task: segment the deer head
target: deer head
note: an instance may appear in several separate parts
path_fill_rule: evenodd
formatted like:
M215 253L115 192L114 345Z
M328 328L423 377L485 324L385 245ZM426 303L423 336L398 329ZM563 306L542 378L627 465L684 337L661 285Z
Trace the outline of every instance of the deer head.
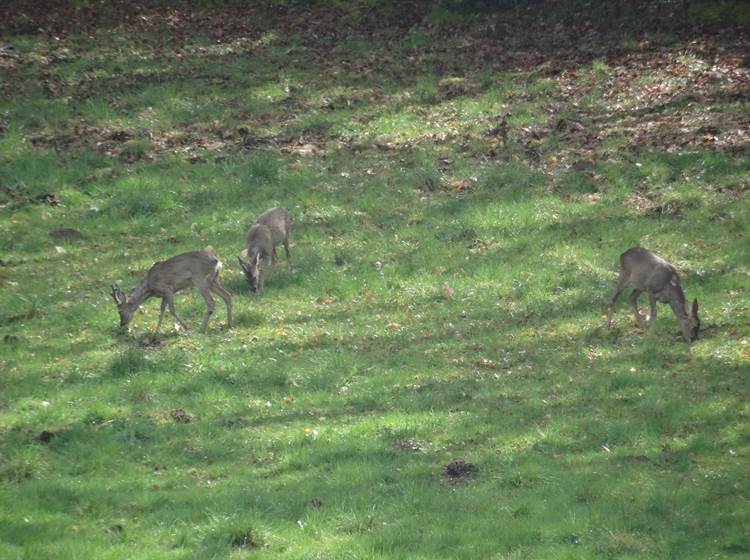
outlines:
M256 253L248 262L244 262L239 256L238 261L242 269L248 283L252 291L257 291L259 283L261 271L261 253Z
M700 326L700 320L698 314L698 303L697 298L693 300L692 304L686 304L685 309L686 313L685 316L680 318L680 320L683 337L687 342L691 342L697 339Z
M127 326L133 317L135 310L129 306L127 296L125 295L117 284L112 284L112 289L111 294L117 306L120 319L120 326L123 327Z

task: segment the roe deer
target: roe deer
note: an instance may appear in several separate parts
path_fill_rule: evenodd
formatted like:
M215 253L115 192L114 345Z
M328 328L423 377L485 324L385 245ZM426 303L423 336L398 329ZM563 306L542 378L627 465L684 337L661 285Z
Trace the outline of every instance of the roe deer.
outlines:
M120 317L120 324L123 328L128 325L137 310L143 302L152 297L162 298L160 316L156 329L158 333L167 305L171 313L182 327L187 330L185 323L177 316L174 305L174 294L189 287L195 287L201 294L206 302L207 310L201 326L201 332L205 333L208 322L214 310L214 301L210 292L218 294L225 302L227 309L227 326L232 327L232 313L231 294L219 284L218 275L223 265L217 257L207 251L194 251L181 254L164 261L157 262L149 269L143 282L134 288L127 297L116 284L112 285L112 296L117 305Z
M636 246L627 251L620 256L620 273L616 288L608 309L608 327L611 326L614 306L621 293L629 283L634 289L628 299L639 326L644 327L644 322L637 305L638 298L642 292L648 292L650 299L650 310L649 331L653 331L657 314L657 301L669 304L680 323L684 339L689 343L697 338L700 325L698 314L698 302L696 298L691 305L687 302L680 284L680 278L675 268L663 259L646 249Z
M293 222L292 216L286 209L279 207L274 207L262 213L248 231L246 246L248 261L244 262L239 256L238 261L252 290L258 292L262 292L265 276L269 265L277 262L276 246L283 244L285 249L288 267L291 267L291 256L289 246L289 237Z

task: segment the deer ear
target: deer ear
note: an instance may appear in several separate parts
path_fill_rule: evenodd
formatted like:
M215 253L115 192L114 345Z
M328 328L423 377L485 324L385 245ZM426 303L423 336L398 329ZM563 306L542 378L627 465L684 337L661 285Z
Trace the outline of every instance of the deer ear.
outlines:
M245 264L239 256L238 257L238 261L242 270L246 272L247 268Z
M697 317L698 311L698 301L696 297L693 301L691 308L691 314L695 317Z
M126 302L126 298L119 287L115 284L112 284L112 290L111 294L115 302L118 306L123 304Z
M261 255L262 254L258 253L255 258L255 263L253 263L257 266L259 266L261 261Z

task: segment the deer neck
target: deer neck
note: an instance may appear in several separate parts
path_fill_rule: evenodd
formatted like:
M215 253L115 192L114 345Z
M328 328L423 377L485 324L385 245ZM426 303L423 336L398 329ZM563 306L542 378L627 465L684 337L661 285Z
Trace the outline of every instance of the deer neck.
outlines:
M688 312L686 299L679 285L672 289L669 298L670 305L675 315L681 320L687 320L689 315Z
M145 300L153 295L145 282L135 288L128 297L127 300L126 305L133 310L137 309Z

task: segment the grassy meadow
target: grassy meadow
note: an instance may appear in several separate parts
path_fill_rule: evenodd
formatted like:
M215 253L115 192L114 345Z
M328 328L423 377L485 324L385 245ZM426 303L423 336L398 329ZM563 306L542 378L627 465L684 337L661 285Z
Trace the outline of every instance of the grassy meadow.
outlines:
M750 67L748 63L750 12L743 2L690 2L679 14L672 3L645 3L630 12L574 1L471 12L456 2L288 2L60 2L46 9L31 1L0 9L0 187L0 559L636 559L750 558L749 396L750 352ZM209 246L223 260L222 282L234 295L235 328L228 329L221 299L205 336L196 331L206 308L198 292L185 291L176 297L177 312L193 330L177 331L171 318L154 334L160 303L150 299L123 333L109 291L113 281L129 291L156 260ZM604 324L620 253L637 243L652 249L679 268L687 298L699 298L703 332L687 345L669 307L661 304L655 334L637 328L623 296L610 331ZM236 261L255 215L278 204L294 214L291 270L281 257L260 296L250 292Z

